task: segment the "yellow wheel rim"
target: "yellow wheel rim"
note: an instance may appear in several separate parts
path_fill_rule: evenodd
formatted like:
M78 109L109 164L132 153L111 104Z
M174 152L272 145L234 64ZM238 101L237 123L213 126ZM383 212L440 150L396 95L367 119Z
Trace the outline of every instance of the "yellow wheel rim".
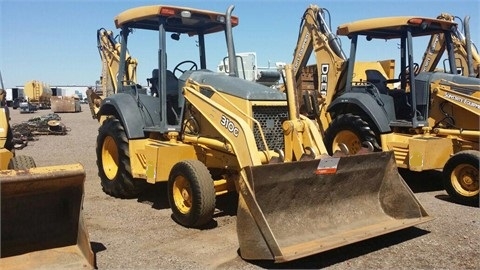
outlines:
M453 171L451 175L451 179L452 185L457 192L463 196L468 197L474 196L479 193L479 180L478 169L471 165L467 164L463 164L456 167Z
M172 192L176 208L183 214L187 214L191 210L192 204L192 191L189 183L185 177L181 176L177 176L175 179Z
M118 172L118 165L119 161L118 152L117 146L114 140L111 136L106 136L102 146L102 160L103 170L108 179L113 180L115 180L114 179Z
M350 154L356 154L362 147L362 143L360 138L353 132L349 130L341 130L335 137L332 148L333 148L333 152L337 152L335 151L340 150L339 144L345 144L348 148Z

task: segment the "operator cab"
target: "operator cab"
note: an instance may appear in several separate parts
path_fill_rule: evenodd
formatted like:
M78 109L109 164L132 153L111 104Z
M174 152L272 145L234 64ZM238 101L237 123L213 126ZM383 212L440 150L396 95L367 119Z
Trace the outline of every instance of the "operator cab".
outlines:
M187 71L203 70L207 69L206 56L205 36L210 34L223 32L227 40L227 48L230 55L235 55L233 48L233 40L230 29L238 25L238 18L231 15L233 5L225 13L221 13L184 7L166 6L155 5L139 7L127 10L115 17L115 25L121 29L121 50L120 61L122 65L127 54L127 43L129 35L140 29L158 32L158 50L157 59L158 66L152 70L152 77L147 79L151 92L150 96L137 95L138 99L145 104L159 103L156 109L152 111L150 106L144 106L145 113L151 120L143 130L163 133L174 131L180 132L183 105L184 101L179 83L180 76ZM167 70L167 32L174 41L179 41L181 36L188 38L192 37L196 38L194 46L187 52L180 49L182 45L173 45L171 51L178 50L175 56L197 51L199 57L197 61L190 60L182 61L171 70ZM123 92L131 91L120 82L119 93L124 88ZM233 56L232 66L237 66ZM120 72L124 72L124 67L119 67ZM230 74L238 76L237 72ZM122 78L121 73L117 78Z
M390 126L409 127L417 128L428 125L429 98L429 90L424 81L417 77L420 72L420 67L413 59L413 40L418 41L417 37L430 37L436 34L443 34L446 40L449 63L449 70L456 70L454 53L452 43L451 30L457 26L455 22L429 18L400 16L398 17L389 17L368 19L340 25L337 30L337 35L346 36L351 40L351 46L347 79L345 92L356 92L363 91L371 94L382 107L387 114L390 121ZM395 50L400 50L400 73L397 79L389 80L375 70L366 70L367 83L352 82L353 67L359 48L368 48L371 54L372 43L367 46L357 46L360 41L360 37L364 37L367 42L375 43L375 41L387 42L391 40ZM398 87L391 89L386 84L399 83Z

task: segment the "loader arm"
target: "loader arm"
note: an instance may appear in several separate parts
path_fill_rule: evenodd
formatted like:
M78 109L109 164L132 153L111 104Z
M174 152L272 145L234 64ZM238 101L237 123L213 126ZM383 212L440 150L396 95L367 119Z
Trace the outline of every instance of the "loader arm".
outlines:
M301 115L300 110L298 97L295 93L294 78L293 80L294 74L293 69L291 65L286 65L285 68L287 97L289 112L289 119L283 123L283 127L285 139L285 160L288 161L301 160L306 153L311 158L318 158L322 155L327 155L328 153L323 142L323 140L317 128L313 122L305 116Z
M239 108L236 113L229 110L201 93L202 89L207 89L216 93L215 89L207 85L202 85L190 79L183 89L185 100L191 104L203 115L207 118L210 123L226 140L225 147L226 152L237 156L238 164L241 169L247 166L262 165L262 154L269 155L268 146L265 146L267 150L263 154L257 150L254 136L251 128L244 120L246 115L241 115L244 117L238 117L239 114L243 114Z

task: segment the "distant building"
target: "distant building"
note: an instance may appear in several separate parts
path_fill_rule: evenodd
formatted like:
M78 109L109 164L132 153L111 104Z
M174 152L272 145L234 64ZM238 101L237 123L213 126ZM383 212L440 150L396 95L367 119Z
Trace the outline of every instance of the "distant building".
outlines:
M77 95L82 99L87 96L86 95L85 93L88 88L92 86L93 85L51 85L52 91L57 92L52 94L58 96L71 96L76 94ZM55 91L52 90L57 90Z
M82 98L86 97L85 93L88 88L92 86L93 85L49 85L52 90L52 95L55 96L71 96L75 94ZM12 89L23 89L24 87L22 84L21 86L17 86ZM11 96L10 98L12 99L15 97Z

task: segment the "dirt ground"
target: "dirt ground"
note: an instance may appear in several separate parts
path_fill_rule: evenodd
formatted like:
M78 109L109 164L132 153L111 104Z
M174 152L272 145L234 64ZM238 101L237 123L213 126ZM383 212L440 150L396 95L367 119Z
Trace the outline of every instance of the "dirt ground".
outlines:
M60 113L61 121L69 130L68 135L47 135L37 136L35 141L30 141L26 147L15 152L20 155L32 155L39 166L80 163L84 166L86 172L84 212L92 248L95 254L97 269L269 269L273 268L282 269L305 268L314 269L480 269L480 211L478 207L461 205L451 202L441 185L439 172L415 173L400 171L404 178L420 202L435 220L399 231L284 264L275 264L271 262L242 260L238 254L238 243L236 233L236 200L233 196L217 197L217 210L210 228L201 230L184 228L173 221L166 197L166 184L152 185L150 189L136 199L116 199L105 194L102 190L97 172L95 148L98 123L92 119L87 105L83 104L81 113ZM46 115L52 112L44 109L31 114L20 114L18 110L11 109L11 124L20 123L29 119Z

